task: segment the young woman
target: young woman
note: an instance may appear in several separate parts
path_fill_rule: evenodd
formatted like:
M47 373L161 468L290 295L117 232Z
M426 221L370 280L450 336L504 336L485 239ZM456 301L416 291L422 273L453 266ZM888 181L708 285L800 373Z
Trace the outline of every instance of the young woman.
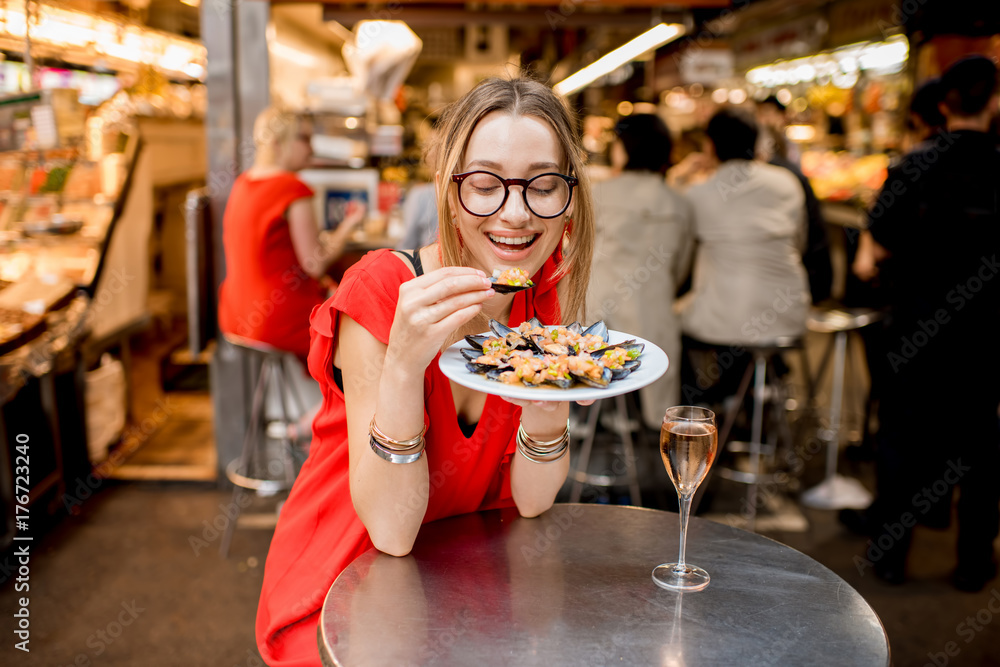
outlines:
M436 170L440 242L409 254L384 250L371 253L349 270L335 296L312 313L309 369L323 389L324 405L314 423L313 447L281 514L269 554L257 620L258 648L271 667L319 664L315 633L321 604L333 580L352 560L372 546L397 557L409 553L422 523L478 510L516 506L522 516L534 517L550 507L568 472L568 403L514 402L466 389L447 380L436 363L440 352L466 334L484 331L489 317L515 326L535 315L547 325L582 318L594 236L593 208L574 119L562 100L543 84L523 79L489 79L451 106L443 118ZM487 277L494 269L525 268L536 287L514 294L496 295Z

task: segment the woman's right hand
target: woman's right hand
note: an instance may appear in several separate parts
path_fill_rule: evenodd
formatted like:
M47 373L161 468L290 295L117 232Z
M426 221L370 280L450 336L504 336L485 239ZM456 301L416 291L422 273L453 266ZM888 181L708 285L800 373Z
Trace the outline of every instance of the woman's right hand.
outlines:
M403 366L421 375L452 333L468 322L480 312L483 303L495 293L484 272L466 267L444 267L415 278L402 284L399 289L399 296L390 333L386 357L387 363Z

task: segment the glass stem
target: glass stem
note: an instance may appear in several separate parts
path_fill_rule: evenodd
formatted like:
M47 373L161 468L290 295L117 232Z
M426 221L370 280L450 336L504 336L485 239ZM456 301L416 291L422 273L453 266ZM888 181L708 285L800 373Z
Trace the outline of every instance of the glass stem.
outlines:
M685 558L686 548L686 541L689 517L692 498L692 494L679 494L680 534L678 564L678 569L684 569L686 566Z

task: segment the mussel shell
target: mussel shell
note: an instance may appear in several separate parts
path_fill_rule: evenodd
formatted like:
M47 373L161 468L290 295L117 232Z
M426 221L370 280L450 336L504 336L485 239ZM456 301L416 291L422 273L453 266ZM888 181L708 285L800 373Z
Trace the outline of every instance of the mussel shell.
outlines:
M608 386L612 380L612 373L610 369L604 367L601 379L596 380L584 374L571 373L576 379L586 385L598 388L604 388Z
M534 287L534 284L517 286L497 283L495 278L491 277L492 287L497 294L510 294L526 290Z
M560 377L555 377L546 380L545 383L553 385L561 389L569 389L574 384L574 380Z
M473 362L481 356L482 356L482 349L466 348L460 348L460 352L463 357L468 361L472 361Z
M583 333L583 327L578 321L574 321L574 322L566 326L566 329L575 334L580 335Z
M509 364L504 364L499 366L491 364L482 364L471 361L466 364L466 368L473 373L488 373L492 371L497 371L502 372L510 369Z
M485 372L485 376L489 379L497 381L501 380L500 379L500 375L506 370L495 367Z
M601 358L608 351L617 348L622 348L629 352L636 351L640 356L644 349L644 344L634 342L634 340L619 343L591 352L591 356L596 359Z
M481 351L485 342L494 337L494 336L481 334L479 335L469 335L465 336L465 340L475 349Z
M639 367L641 362L637 359L635 360L630 360L624 363L622 367L617 369L610 369L612 373L612 380L616 381L623 379Z
M602 338L605 342L609 341L609 330L603 319L592 324L581 333L584 335L596 335Z

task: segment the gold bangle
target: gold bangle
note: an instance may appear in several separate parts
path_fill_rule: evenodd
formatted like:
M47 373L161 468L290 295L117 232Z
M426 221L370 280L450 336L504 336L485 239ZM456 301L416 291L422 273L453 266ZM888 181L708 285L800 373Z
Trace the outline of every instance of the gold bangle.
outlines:
M378 427L375 422L375 417L373 416L370 426L370 436L381 445L390 451L407 452L424 446L424 436L427 429L426 424L417 436L406 440L396 440L384 434Z
M558 438L548 441L539 441L528 435L521 425L519 427L516 438L518 452L528 460L537 463L547 463L559 460L568 452L569 438L570 440L569 421L564 432Z

